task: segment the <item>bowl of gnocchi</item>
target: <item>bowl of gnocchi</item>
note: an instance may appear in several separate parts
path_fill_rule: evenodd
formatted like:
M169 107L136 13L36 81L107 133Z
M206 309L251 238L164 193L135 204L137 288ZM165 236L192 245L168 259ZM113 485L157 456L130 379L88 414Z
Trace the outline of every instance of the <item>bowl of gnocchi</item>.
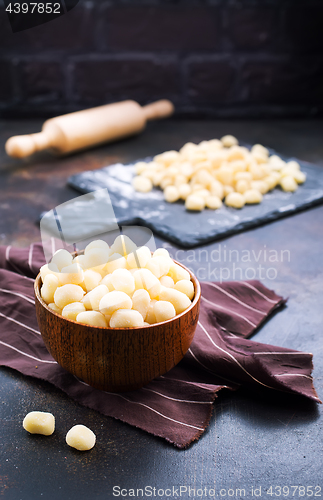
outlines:
M65 369L83 382L97 389L113 392L131 391L142 387L155 378L164 374L180 362L189 348L193 339L198 320L201 289L198 281L191 271L181 264L173 260L166 249L160 248L153 252L146 246L137 247L127 236L119 235L110 247L104 240L93 240L81 253L71 253L64 249L59 250L54 254L50 263L43 266L35 281L34 289L37 320L44 343L55 360Z

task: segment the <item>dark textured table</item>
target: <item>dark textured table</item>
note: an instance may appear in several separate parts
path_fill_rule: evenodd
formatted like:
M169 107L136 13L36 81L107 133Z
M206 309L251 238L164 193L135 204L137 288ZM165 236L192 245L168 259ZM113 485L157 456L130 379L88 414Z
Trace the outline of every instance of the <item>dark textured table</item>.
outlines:
M0 367L0 497L8 500L57 500L113 499L120 492L119 498L149 498L149 492L153 498L210 498L214 489L218 498L294 498L323 496L322 452L323 448L322 406L299 397L268 391L252 391L244 388L234 393L222 391L219 395L209 427L200 440L185 451L180 451L160 439L83 407L49 384L23 376L12 370ZM287 156L294 156L323 166L323 121L199 121L175 119L152 124L141 136L61 159L54 158L45 152L25 161L8 160L3 149L5 140L13 134L37 132L41 125L40 121L1 122L0 127L0 244L23 246L39 239L38 217L40 213L77 196L78 192L66 187L66 179L72 174L121 161L125 163L169 149L178 149L186 142L214 138L230 133L249 143L259 142ZM221 272L223 279L260 278L265 285L289 299L287 307L276 314L257 333L257 341L313 352L315 388L323 399L323 343L322 320L323 275L322 262L323 234L323 205L298 214L196 249L194 254L169 246L172 255L185 264L189 262L201 279L216 280ZM27 435L21 424L26 412L36 408L53 412L57 421L55 434L50 438ZM75 423L84 423L97 434L97 444L91 452L82 454L66 447L65 432ZM144 497L135 489L149 487ZM164 243L157 238L157 245Z

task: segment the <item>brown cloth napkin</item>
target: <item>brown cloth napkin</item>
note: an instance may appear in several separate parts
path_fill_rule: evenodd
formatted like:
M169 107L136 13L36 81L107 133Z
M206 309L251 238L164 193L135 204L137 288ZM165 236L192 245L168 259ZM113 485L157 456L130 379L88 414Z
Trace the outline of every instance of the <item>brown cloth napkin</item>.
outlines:
M75 378L56 363L46 349L39 331L35 314L33 289L34 279L45 260L41 244L34 244L27 248L0 247L0 364L17 370L23 374L49 381L81 404L142 429L150 433L163 438L180 448L184 448L202 435L209 422L217 392L223 388L236 389L241 385L255 385L305 396L315 401L320 402L313 385L312 376L312 354L255 342L247 338L260 326L272 311L287 301L256 281L215 283L202 283L201 312L193 343L181 363L166 374L156 379L140 390L117 394L96 390Z

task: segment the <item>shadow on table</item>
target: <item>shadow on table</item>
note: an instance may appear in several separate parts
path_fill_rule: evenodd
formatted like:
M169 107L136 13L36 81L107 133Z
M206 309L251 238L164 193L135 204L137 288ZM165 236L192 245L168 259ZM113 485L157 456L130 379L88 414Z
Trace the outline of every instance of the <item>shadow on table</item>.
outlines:
M263 388L265 389L242 387L234 393L227 391L222 391L215 403L215 408L216 416L218 417L234 410L235 417L240 418L251 425L261 427L272 428L291 427L309 424L316 421L320 415L318 403L302 396Z

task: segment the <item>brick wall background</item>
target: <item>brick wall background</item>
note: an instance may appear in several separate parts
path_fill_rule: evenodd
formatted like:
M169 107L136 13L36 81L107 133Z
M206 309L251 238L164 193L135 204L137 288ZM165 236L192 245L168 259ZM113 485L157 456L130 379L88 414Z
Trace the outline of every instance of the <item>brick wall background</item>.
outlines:
M287 116L320 116L323 110L323 0L144 0L83 0L71 11L54 21L13 35L1 0L0 1L0 113L1 117L48 116L128 98L137 99L141 104L165 97L172 99L179 115L234 117Z

